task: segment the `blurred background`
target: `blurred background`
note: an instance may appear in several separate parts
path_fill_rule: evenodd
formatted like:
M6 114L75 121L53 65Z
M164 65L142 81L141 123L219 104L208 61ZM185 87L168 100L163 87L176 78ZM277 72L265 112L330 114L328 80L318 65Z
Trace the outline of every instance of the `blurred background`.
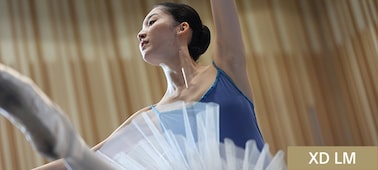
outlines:
M250 81L253 89L256 112L262 132L273 153L280 149L286 151L288 146L326 145L347 146L378 146L378 0L236 0L248 57L248 68ZM103 140L118 126L133 113L143 107L157 102L165 91L166 81L159 67L154 67L144 63L139 52L137 34L141 28L142 20L157 0L0 0L0 62L13 67L36 82L46 94L65 111L87 143L92 146ZM48 161L35 153L21 132L15 128L4 118L0 116L0 170L29 169L43 164ZM213 31L213 26L209 2L201 0L180 1L189 4L199 11L204 23ZM199 62L203 64L211 64L212 46Z

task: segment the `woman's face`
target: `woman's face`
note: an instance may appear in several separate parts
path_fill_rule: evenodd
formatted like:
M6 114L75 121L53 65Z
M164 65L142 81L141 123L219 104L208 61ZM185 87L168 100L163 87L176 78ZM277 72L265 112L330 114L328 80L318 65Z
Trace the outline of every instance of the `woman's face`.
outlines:
M158 65L163 62L168 61L170 56L177 56L178 52L177 34L177 27L178 23L174 20L172 16L163 10L162 7L156 7L150 11L146 17L143 22L142 29L138 34L138 38L140 42L139 44L139 48L143 58L147 63L154 65Z

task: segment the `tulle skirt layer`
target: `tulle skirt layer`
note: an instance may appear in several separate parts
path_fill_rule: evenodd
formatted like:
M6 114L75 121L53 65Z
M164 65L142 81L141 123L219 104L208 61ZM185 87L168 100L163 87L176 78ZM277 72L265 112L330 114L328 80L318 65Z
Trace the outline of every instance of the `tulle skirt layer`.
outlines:
M269 145L265 144L264 148L260 152L254 140L247 141L245 148L240 148L234 145L233 141L229 139L225 139L223 144L219 142L219 106L214 103L190 103L178 102L172 104L161 106L152 109L151 111L142 113L135 117L131 123L115 133L96 153L102 157L121 169L157 169L204 170L215 169L220 170L224 169L256 170L268 169L275 170L286 169L283 151L278 151L274 156L270 154Z

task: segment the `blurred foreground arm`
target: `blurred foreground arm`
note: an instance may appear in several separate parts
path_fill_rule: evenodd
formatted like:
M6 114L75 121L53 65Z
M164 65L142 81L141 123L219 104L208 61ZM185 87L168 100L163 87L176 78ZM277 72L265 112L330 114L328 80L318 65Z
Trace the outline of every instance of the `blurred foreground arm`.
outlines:
M65 162L65 165L70 167L73 169L114 169L103 160L98 157L95 153L90 150L82 139L75 130L68 119L65 116L64 112L56 105L28 78L20 74L9 67L0 64L0 114L9 120L11 123L22 131L28 141L33 147L37 151L43 156L51 160L54 160L64 158L64 161L59 161L52 164L55 166L50 168L56 169L60 168L64 169L61 162Z

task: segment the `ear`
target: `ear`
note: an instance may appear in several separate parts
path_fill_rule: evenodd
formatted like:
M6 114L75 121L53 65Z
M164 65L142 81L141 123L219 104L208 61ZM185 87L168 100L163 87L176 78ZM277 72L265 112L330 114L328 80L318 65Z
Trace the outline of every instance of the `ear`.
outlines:
M189 28L190 28L189 23L185 22L183 22L178 25L178 29L177 33L180 34L188 32Z

